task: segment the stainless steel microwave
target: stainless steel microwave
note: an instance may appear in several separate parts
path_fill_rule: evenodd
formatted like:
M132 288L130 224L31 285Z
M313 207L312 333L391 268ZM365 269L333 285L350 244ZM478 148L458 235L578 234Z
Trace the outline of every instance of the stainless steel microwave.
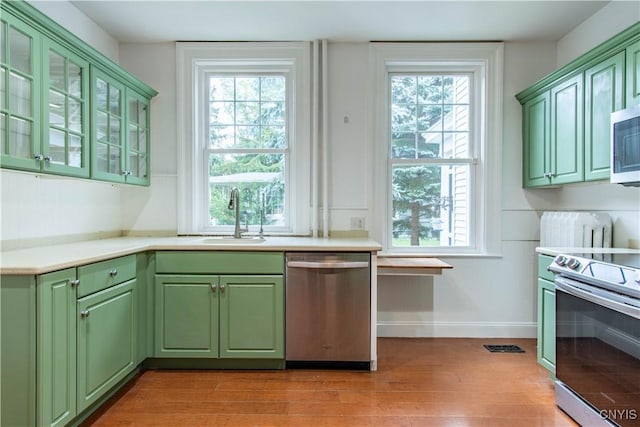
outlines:
M611 163L610 182L621 184L627 186L640 186L640 104L611 113Z

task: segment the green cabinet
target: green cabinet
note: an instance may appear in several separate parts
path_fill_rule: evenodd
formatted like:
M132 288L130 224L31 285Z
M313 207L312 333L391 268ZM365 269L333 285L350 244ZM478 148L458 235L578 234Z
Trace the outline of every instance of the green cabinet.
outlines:
M150 99L158 93L146 85L24 1L0 2L2 13L0 33L0 83L0 166L8 168L142 185L149 185L150 115Z
M92 67L93 133L92 177L115 182L122 182L147 185L149 181L148 171L149 167L149 104L148 100L103 71Z
M284 254L276 252L178 251L161 251L156 253L155 308L155 356L167 358L273 359L284 359Z
M106 393L135 368L137 352L136 335L136 291L134 279L79 299L77 303L78 326L77 331L77 380L78 410L82 411Z
M624 71L625 57L624 52L620 52L590 68L585 71L585 105L584 118L585 124L584 145L585 181L605 179L609 179L610 169L610 151L611 139L610 128L611 124L610 117L612 112L623 108Z
M522 137L523 141L523 188L559 185L594 180L609 180L610 144L610 113L640 101L640 24L635 24L592 50L516 95L522 105L523 119Z
M76 296L75 287L79 283L76 279L76 268L72 268L38 276L37 294L38 316L37 343L38 353L37 367L38 389L38 425L64 426L76 416Z
M553 257L542 254L538 256L538 289L537 293L538 305L537 346L537 357L538 363L555 375L555 340L556 336L555 329L555 286L553 280L553 273L548 271L547 268L553 260Z
M219 280L218 276L198 275L156 275L155 306L156 320L155 338L156 348L155 357L218 357L218 292Z
M40 126L42 122L41 115L41 86L42 82L41 67L41 36L37 31L9 14L2 14L0 21L0 141L1 155L0 159L2 167L18 168L26 170L40 171L42 162L35 157L41 154Z
M43 115L44 121L48 125L43 129L41 162L43 171L73 176L88 177L90 173L89 162L89 63L77 55L60 45L48 39L43 39L43 82L49 82L44 89Z
M633 105L640 104L640 41L637 41L626 48L625 52L626 76L626 81L625 85L626 91L626 106L628 107Z
M583 180L583 147L582 143L583 121L583 82L581 74L573 76L550 89L541 93L527 102L523 106L523 149L524 153L523 176L523 183L525 187L529 187L564 184Z
M156 275L156 357L235 358L259 358L276 359L284 357L284 284L282 275L239 275L235 276L199 275Z

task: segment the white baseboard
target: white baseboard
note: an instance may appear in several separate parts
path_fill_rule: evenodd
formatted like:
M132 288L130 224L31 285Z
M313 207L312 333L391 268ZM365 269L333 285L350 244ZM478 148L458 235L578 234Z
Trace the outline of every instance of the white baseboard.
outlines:
M431 337L480 338L536 338L537 334L537 324L534 322L416 322L394 321L378 321L377 326L377 337Z

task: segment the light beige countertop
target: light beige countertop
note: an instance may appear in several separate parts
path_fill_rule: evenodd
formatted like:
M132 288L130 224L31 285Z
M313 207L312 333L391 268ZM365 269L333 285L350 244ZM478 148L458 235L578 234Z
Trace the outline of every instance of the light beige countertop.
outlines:
M572 247L537 247L535 252L542 254L553 256L556 256L562 254L572 254L576 255L583 254L640 254L640 249L620 248L594 248Z
M174 250L251 251L365 251L378 252L382 247L378 242L365 238L327 238L267 236L265 242L255 243L219 242L207 244L207 239L211 239L215 236L180 236L176 237L123 237L79 242L0 252L0 275L35 275L145 251Z

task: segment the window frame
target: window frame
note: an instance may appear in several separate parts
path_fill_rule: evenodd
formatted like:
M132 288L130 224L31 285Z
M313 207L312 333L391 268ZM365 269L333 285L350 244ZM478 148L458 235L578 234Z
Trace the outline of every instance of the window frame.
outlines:
M374 186L370 211L376 216L372 233L383 245L383 253L433 256L438 255L491 255L500 252L501 238L500 216L501 202L502 97L503 43L371 43L370 48L373 102L372 115L375 170L385 171L374 176ZM391 75L412 73L440 73L445 74L472 73L472 103L477 111L470 125L470 162L471 183L469 207L472 214L469 219L469 246L460 247L434 246L393 247L392 186L392 165L407 163L407 159L393 162L391 155L390 91ZM439 159L433 159L433 165L460 163L455 159Z
M285 74L287 79L287 110L288 168L285 179L286 194L285 199L287 225L283 227L264 228L270 234L309 234L310 220L309 210L310 166L310 76L310 45L304 42L258 43L176 42L178 127L178 213L178 234L217 234L232 231L233 227L226 226L210 227L208 211L208 160L204 155L209 152L205 107L208 103L206 76L212 73L272 73Z

